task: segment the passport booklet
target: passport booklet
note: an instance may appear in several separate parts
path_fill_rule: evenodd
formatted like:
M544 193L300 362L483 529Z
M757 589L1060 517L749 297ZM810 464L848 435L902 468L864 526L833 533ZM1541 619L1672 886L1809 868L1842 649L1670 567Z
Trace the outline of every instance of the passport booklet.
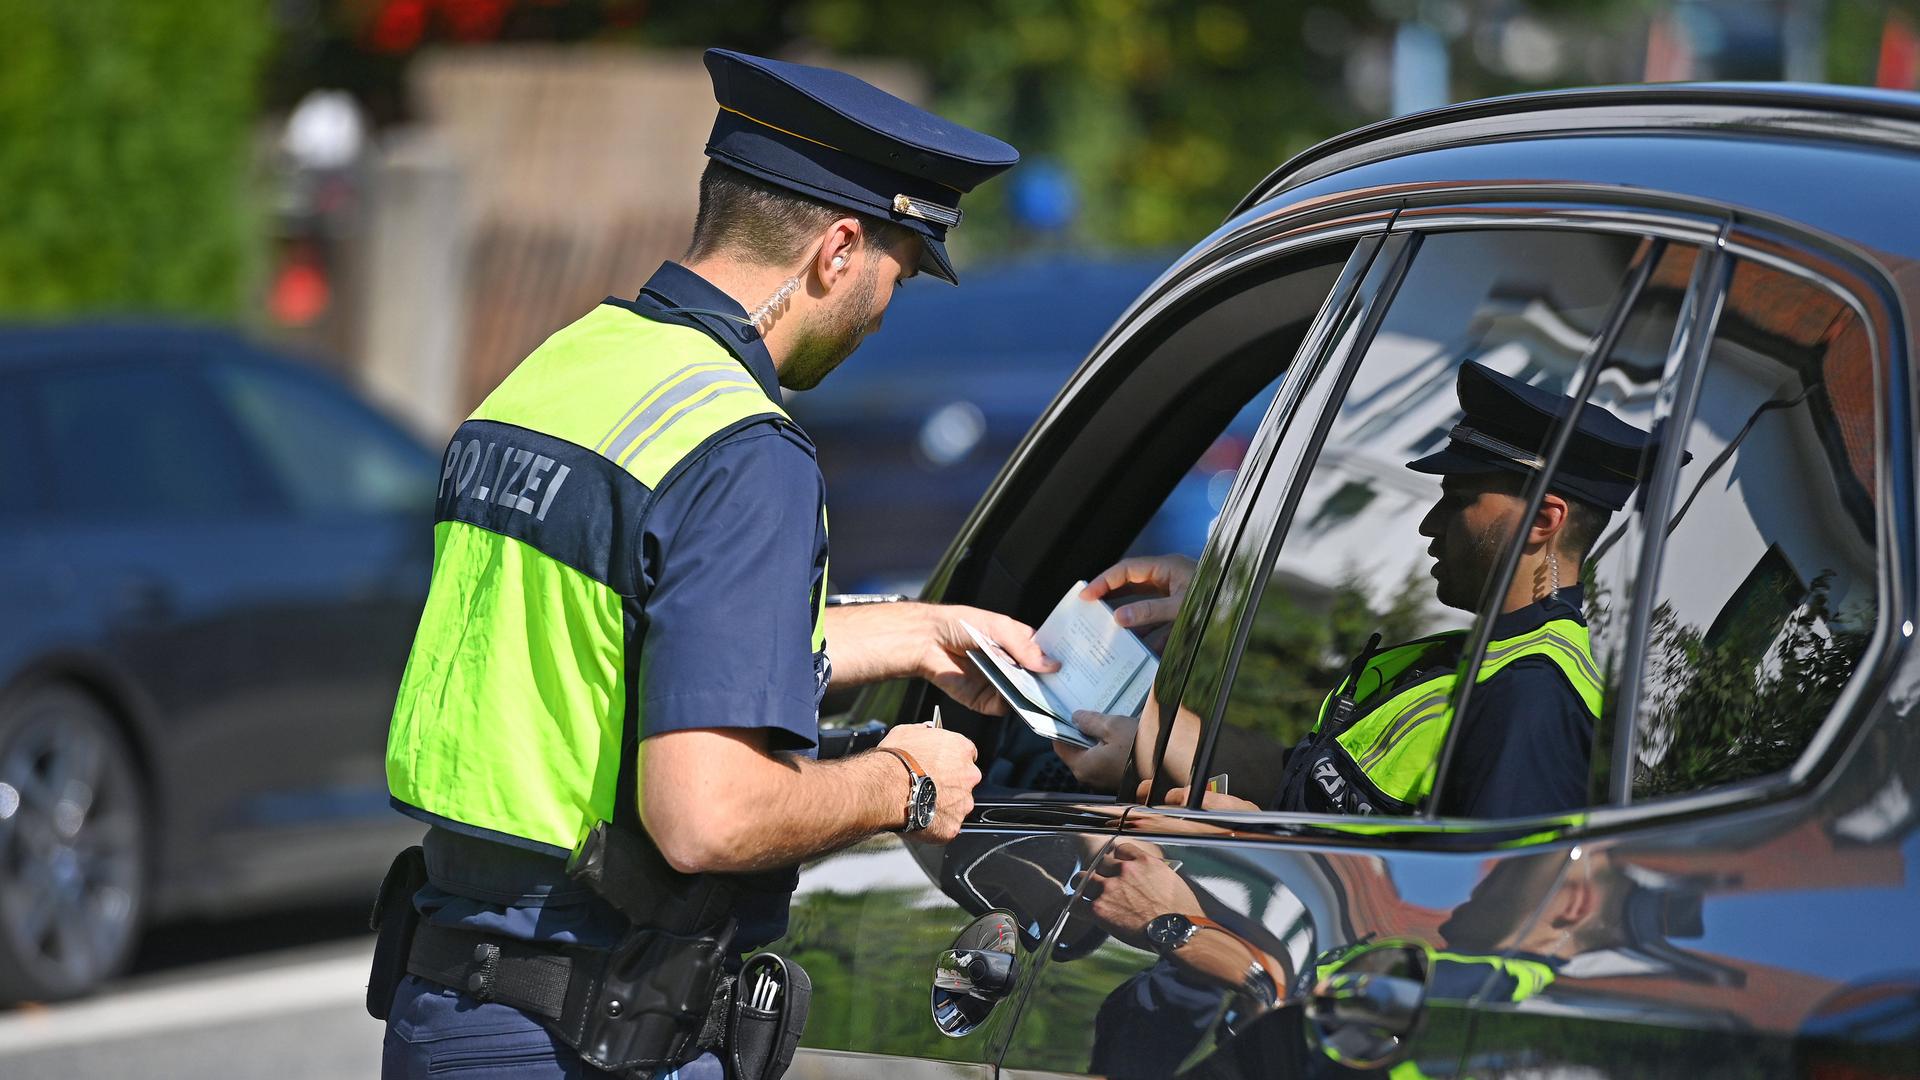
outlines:
M1136 715L1141 711L1159 665L1156 656L1130 631L1114 621L1111 608L1100 600L1080 600L1086 581L1074 583L1036 632L1035 640L1047 655L1062 665L1050 674L1023 669L999 644L973 626L966 626L977 647L967 654L1023 722L1041 736L1086 748L1096 744L1071 722L1074 711L1085 710L1121 715Z

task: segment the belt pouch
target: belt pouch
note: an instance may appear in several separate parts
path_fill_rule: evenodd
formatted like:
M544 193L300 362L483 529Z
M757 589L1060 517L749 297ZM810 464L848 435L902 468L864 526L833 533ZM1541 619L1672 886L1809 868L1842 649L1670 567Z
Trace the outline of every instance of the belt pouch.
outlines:
M809 978L800 964L771 953L760 953L747 960L735 982L730 1028L726 1042L729 1076L734 1080L778 1080L790 1064L802 1034L810 1006L811 986Z
M735 926L730 920L719 933L687 937L649 928L631 929L620 945L606 955L605 965L594 979L575 978L569 986L562 1035L594 1067L627 1075L646 1075L648 1070L676 1067L695 1057L702 1047L700 1038L716 999L726 991L725 964Z
M426 884L427 878L423 847L413 846L401 852L392 863L377 893L369 924L377 934L366 999L367 1012L375 1019L386 1020L398 983L406 977L414 934L421 918L413 902L414 894Z

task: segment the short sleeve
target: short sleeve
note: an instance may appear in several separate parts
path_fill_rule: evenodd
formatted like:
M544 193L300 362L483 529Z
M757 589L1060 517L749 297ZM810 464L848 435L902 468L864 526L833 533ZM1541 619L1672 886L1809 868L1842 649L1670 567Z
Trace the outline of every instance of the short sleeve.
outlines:
M824 571L823 481L812 455L786 431L770 425L749 429L712 447L662 489L647 519L642 546L642 580L649 585L642 605L637 681L641 737L688 729L769 729L775 749L804 749L817 740L817 687L812 646L814 588Z
M1443 815L1483 818L1502 818L1574 810L1586 805L1593 725L1590 712L1551 661L1528 658L1516 662L1473 689L1443 795Z

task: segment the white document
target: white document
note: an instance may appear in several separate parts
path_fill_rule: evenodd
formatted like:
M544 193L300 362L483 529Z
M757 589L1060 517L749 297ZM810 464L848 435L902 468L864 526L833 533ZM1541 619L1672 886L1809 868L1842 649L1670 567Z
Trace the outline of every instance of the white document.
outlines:
M1072 586L1036 632L1035 641L1046 654L1061 664L1059 671L1048 673L1031 672L1018 665L998 644L977 629L967 626L978 647L968 655L1028 726L1045 737L1089 748L1096 743L1071 723L1074 710L1087 710L1120 715L1136 715L1142 708L1157 670L1157 659L1135 635L1114 621L1111 609L1101 601L1079 599L1084 580Z

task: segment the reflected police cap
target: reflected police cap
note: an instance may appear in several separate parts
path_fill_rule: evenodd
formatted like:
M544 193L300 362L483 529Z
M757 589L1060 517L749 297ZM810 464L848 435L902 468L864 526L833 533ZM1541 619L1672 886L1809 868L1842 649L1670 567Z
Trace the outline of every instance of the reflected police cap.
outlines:
M1556 427L1566 417L1573 403L1570 397L1530 385L1469 360L1459 369L1457 391L1464 415L1450 431L1448 444L1437 452L1408 463L1408 469L1439 476L1507 472L1530 476L1544 466L1543 455ZM1639 481L1644 456L1654 448L1654 438L1589 401L1583 409L1548 490L1612 511L1624 507Z
M715 48L704 54L719 109L706 149L709 158L765 181L826 203L889 220L922 236L921 271L958 283L943 243L948 230L960 222L959 197L1018 162L1018 151L1002 141L931 114L844 72L759 57Z

